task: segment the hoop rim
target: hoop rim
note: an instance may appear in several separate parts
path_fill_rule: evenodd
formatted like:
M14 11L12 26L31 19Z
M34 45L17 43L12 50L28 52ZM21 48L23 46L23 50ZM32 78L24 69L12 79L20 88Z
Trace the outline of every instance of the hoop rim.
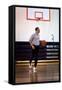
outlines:
M36 21L40 21L42 19L40 17L36 17Z

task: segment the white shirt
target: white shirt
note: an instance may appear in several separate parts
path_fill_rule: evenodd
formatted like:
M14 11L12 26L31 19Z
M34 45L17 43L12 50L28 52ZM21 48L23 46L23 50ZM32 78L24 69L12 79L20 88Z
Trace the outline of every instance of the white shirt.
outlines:
M40 43L40 38L39 34L33 33L35 34L31 34L33 35L31 36L29 42L31 43L29 44L39 45Z

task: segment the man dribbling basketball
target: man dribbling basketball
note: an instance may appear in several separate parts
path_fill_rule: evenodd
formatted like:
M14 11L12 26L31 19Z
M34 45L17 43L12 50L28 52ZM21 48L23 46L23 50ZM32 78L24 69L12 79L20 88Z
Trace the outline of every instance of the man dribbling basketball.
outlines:
M30 62L29 68L32 68L32 65L31 64L34 57L35 63L33 69L34 72L36 72L37 63L38 59L38 55L40 42L40 36L39 35L40 31L39 27L36 27L35 29L35 33L33 34L32 35L30 38L29 42L31 46L32 50L32 56Z

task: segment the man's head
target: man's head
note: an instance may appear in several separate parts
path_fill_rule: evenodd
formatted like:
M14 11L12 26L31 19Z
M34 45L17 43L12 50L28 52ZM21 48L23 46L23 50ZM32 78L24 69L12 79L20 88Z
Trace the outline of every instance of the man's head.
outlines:
M39 27L37 27L36 26L35 31L37 34L41 32L40 31Z

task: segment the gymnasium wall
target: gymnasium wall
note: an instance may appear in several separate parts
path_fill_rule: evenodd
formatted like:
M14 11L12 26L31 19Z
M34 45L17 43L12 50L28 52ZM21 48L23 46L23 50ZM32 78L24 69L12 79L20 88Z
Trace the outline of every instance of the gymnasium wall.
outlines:
M26 8L24 8L16 7L16 23L15 27L16 25L15 29L16 27L15 35L16 41L21 41L19 42L24 41L29 41L30 36L36 31L34 30L36 26L37 28L37 25L40 29L40 40L45 40L49 42L52 42L52 35L51 37L52 33L54 36L54 40L55 42L59 42L59 11L55 9L50 9L50 16L51 18L50 22L44 21L39 21L39 22L31 20L27 20L26 17Z

